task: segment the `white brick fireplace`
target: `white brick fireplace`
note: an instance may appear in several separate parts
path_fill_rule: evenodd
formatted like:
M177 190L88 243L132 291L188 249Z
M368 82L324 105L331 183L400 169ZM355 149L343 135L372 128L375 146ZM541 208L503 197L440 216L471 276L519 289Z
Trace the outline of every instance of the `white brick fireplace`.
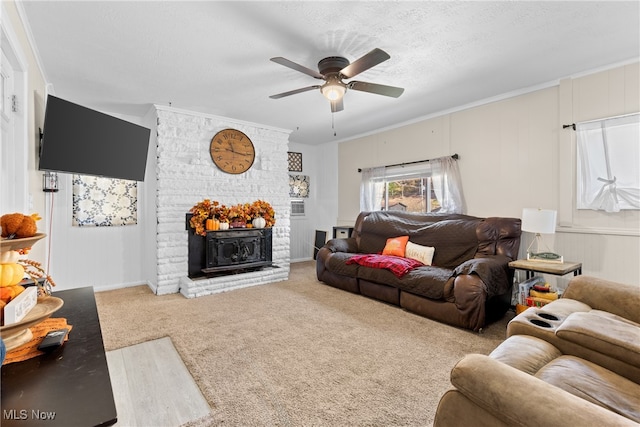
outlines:
M156 135L155 198L156 213L157 283L152 287L157 294L180 293L190 298L228 290L286 280L289 273L290 200L288 193L288 169L287 156L289 131L259 125L216 116L164 107L155 106ZM188 247L185 215L193 205L206 198L217 201L228 206L240 203L250 203L258 199L265 200L272 205L276 213L276 224L273 229L273 267L257 271L210 278L194 279L187 278L188 266ZM209 151L210 141L217 132L227 128L239 129L253 141L256 152L255 162L248 172L238 175L224 173L213 164ZM153 184L148 191L153 192Z

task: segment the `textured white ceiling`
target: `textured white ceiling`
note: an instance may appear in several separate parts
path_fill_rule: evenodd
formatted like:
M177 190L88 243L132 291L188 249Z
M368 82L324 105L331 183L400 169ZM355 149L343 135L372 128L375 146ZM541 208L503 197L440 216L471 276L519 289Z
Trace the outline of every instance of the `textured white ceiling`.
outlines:
M378 1L342 2L135 1L22 1L23 7L47 77L57 96L104 111L143 116L152 104L168 105L292 130L291 141L311 144L341 140L510 92L551 82L574 74L640 57L640 1L564 2L466 2L452 1L432 2ZM391 59L357 76L355 80L405 87L405 93L397 99L351 90L344 97L345 110L332 115L328 101L316 90L274 100L269 95L317 84L319 80L269 61L270 57L281 56L315 70L319 60L328 56L343 56L352 61L377 47L391 54Z

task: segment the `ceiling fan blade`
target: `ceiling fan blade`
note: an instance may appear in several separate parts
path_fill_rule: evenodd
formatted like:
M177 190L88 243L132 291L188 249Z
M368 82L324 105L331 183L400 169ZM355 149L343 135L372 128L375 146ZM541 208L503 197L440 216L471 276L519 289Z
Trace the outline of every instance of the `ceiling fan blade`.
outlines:
M351 78L389 59L391 57L384 51L375 47L375 49L355 61L341 70L340 73L344 78Z
M288 96L320 88L320 86L318 85L312 85L314 86L310 86L281 93L269 96L269 98L273 99L277 99Z
M341 111L344 109L343 98L341 98L335 101L330 101L331 107L331 112L333 113Z
M285 58L281 57L275 57L270 59L271 61L308 75L318 79L323 79L324 77L323 75L316 71L303 66L293 62Z
M397 87L378 84L358 81L353 81L347 84L347 86L350 89L367 92L397 98L404 92L404 88Z

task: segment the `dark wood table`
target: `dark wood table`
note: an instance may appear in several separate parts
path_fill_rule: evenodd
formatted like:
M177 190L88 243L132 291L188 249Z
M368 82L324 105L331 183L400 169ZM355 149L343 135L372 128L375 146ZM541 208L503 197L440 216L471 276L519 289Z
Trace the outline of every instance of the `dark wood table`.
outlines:
M59 426L70 427L109 426L116 423L117 415L96 305L93 287L82 288L55 292L54 296L61 298L65 303L52 317L64 317L73 328L66 343L51 353L24 361L2 366L0 396L2 413L0 423L3 427L16 426Z

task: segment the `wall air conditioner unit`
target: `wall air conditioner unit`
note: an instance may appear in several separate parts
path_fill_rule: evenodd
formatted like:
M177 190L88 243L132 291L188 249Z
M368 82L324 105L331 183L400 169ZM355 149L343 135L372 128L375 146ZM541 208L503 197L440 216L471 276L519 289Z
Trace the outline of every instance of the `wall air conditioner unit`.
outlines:
M299 199L301 200L291 200L291 216L304 216L305 214L305 204L304 200Z

